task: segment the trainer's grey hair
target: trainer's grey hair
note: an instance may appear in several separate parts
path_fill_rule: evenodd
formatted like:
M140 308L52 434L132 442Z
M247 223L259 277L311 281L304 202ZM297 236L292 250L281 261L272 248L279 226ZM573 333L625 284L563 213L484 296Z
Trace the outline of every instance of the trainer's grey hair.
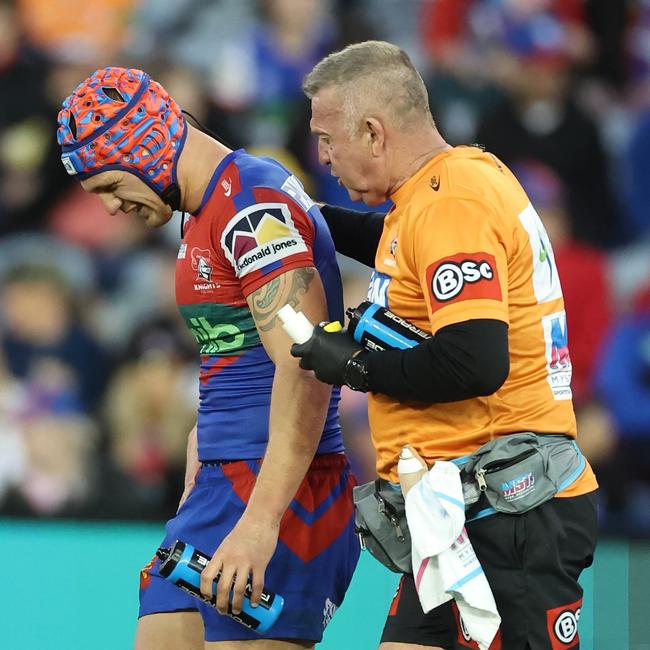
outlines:
M352 136L359 132L361 118L369 112L380 112L386 115L397 129L406 132L412 132L422 125L422 119L433 122L429 106L427 90L422 78L405 52L397 46L383 41L367 41L351 45L322 59L303 80L303 91L309 99L325 88L334 87L338 89L344 114L346 131Z

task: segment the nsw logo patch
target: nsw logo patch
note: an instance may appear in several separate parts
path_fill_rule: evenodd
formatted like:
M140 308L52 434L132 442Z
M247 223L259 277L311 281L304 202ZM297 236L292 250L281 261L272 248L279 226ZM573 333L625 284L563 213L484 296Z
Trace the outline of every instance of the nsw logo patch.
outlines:
M281 203L260 203L244 209L237 213L227 224L221 237L221 245L227 258L234 267L236 275L240 278L253 271L263 268L288 256L307 251L307 247L293 221L288 205Z
M430 291L430 299L433 311L453 302L472 299L489 299L501 301L502 297L494 255L483 252L474 253L459 253L439 260L429 266L426 272L427 283Z

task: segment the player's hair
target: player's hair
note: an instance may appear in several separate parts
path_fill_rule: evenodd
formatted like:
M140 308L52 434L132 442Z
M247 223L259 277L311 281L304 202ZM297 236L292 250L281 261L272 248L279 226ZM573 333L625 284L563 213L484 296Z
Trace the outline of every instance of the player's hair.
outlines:
M366 41L351 45L322 59L304 79L303 90L309 99L325 88L334 87L338 90L344 112L346 129L350 135L356 134L361 126L360 121L367 112L380 111L388 116L395 127L405 132L410 132L420 127L423 119L433 122L429 106L427 90L421 76L406 53L396 45L382 41Z

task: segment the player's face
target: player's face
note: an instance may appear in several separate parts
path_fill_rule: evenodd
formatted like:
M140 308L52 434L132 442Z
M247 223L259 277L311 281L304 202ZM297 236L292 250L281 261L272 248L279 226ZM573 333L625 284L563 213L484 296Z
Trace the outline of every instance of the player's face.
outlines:
M388 199L389 189L389 182L385 167L385 160L373 153L371 134L363 129L361 133L350 136L346 129L345 118L340 99L334 88L325 88L317 93L312 100L312 115L310 126L312 133L318 136L319 163L330 166L331 174L339 179L339 183L346 188L352 201L364 201L368 205L379 205Z
M144 220L148 227L154 228L162 226L170 220L172 213L171 207L160 199L154 191L135 175L118 170L110 170L90 177L80 182L86 192L97 194L100 198L109 214L114 215L119 211L129 214L133 214Z

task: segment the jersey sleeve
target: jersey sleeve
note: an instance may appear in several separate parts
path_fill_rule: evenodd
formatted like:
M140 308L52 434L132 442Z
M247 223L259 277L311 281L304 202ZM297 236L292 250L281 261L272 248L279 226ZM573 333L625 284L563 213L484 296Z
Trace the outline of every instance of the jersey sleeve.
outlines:
M426 212L417 216L418 222L415 229L414 250L416 268L423 292L426 297L428 313L433 332L453 323L474 319L495 319L509 323L508 310L508 271L506 247L504 233L498 231L500 222L491 206L476 199L448 197L438 202Z
M301 205L286 194L273 188L257 187L249 195L252 199L245 204L238 203L236 214L226 221L222 230L216 234L221 249L239 281L245 297L276 277L292 269L314 266L313 244L315 237L315 224Z

